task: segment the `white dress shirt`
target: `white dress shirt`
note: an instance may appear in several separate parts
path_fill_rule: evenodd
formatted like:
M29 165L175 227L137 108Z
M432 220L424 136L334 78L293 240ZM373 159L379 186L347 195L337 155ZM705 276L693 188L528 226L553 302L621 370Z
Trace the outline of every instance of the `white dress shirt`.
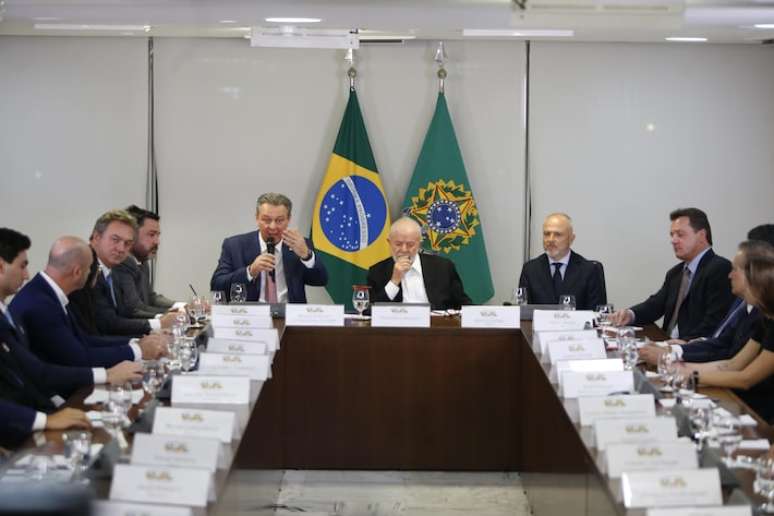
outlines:
M561 263L560 272L562 279L564 279L566 271L570 258L570 254L569 250L568 253L564 257L559 260L554 260L548 257L549 265L549 275L553 277L554 271L554 263Z
M389 280L385 286L385 292L390 300L394 300L400 290L402 290L403 303L429 303L426 291L423 276L421 261L418 254L415 256L409 269L402 278L400 287Z
M275 246L274 255L275 261L274 276L278 303L287 303L288 299L288 292L287 283L284 271L282 247L285 243L281 240ZM248 264L247 269L247 278L249 283L256 279L260 279L260 291L259 302L266 303L266 288L268 272L264 271L260 273L259 278L254 278L250 273L250 267ZM300 258L303 265L310 269L314 267L315 263L315 256L313 251L311 257L306 261ZM260 232L258 232L260 251L261 255L267 252L267 246Z

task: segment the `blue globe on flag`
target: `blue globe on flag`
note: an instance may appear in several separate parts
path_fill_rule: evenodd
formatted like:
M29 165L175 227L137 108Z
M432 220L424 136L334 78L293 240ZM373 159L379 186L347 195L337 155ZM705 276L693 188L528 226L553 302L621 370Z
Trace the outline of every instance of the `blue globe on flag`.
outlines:
M335 182L326 193L320 205L319 218L322 229L325 235L332 244L343 251L354 252L364 249L373 243L381 233L386 220L386 203L380 190L375 184L368 179L361 176L350 176Z

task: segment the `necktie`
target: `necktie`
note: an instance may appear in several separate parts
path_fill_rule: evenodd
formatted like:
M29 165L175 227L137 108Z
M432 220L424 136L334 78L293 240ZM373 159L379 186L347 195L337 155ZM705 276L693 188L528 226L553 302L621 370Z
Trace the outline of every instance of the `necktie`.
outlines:
M14 330L17 329L15 324L12 318L11 314L9 310L6 310L4 313L5 317L10 325Z
M684 267L675 307L666 330L666 331L669 336L677 325L679 311L684 300L688 292L690 283L691 275L691 270L687 267Z
M112 273L109 273L106 277L106 282L109 288L110 293L112 301L114 307L117 307L117 305L115 293L113 283Z
M267 303L277 303L277 296L276 283L274 279L273 275L267 272L265 275L266 277L266 282L265 298Z
M550 264L554 267L554 271L552 277L555 296L557 303L559 294L560 296L563 279L561 273L561 269L562 263L558 262Z

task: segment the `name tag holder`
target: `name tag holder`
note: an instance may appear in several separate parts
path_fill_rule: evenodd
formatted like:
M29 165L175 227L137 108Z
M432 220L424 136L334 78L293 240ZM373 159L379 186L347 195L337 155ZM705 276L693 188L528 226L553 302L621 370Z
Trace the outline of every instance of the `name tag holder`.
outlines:
M520 328L520 306L502 306L474 305L472 306L462 306L461 315L461 328L467 328L515 329Z
M425 328L430 327L430 306L426 304L396 303L375 303L372 307L372 312L371 327L416 327Z
M290 303L286 305L285 320L286 326L303 326L340 327L344 326L344 305L302 304L294 304Z

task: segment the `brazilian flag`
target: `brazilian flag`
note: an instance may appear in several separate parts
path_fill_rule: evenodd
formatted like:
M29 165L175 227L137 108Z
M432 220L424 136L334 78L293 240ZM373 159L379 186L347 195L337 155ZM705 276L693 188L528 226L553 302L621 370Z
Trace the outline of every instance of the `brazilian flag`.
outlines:
M452 260L462 280L466 292L475 304L482 304L493 296L494 292L479 214L458 144L444 94L439 92L434 115L424 141L403 205L403 213L413 217L422 227L426 235L422 246L429 251Z
M329 163L315 202L312 225L312 237L318 259L322 259L329 273L328 292L334 302L352 308L352 285L365 284L367 270L374 264L390 256L390 250L387 241L390 225L388 206L371 148L355 90L351 88L348 102Z

